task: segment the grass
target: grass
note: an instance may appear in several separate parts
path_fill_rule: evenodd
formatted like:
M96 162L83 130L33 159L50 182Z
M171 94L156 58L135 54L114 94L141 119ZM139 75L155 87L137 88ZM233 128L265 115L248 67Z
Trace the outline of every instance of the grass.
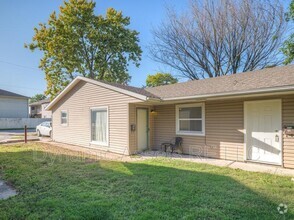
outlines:
M145 219L284 219L294 219L294 190L291 178L224 168L207 165L160 158L149 160L133 162L119 162L93 159L79 153L54 147L49 145L37 143L5 145L0 146L0 160L1 176L18 190L20 194L7 200L0 200L0 218L7 219ZM288 212L283 216L277 213L277 206L281 203L288 204Z

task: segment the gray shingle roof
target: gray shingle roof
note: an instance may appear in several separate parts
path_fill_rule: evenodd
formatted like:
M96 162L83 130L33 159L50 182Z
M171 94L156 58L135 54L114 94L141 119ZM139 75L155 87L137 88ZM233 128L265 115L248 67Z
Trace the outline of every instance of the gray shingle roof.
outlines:
M142 101L146 98L155 98L164 100L175 99L194 98L198 96L211 96L209 97L235 94L250 93L254 94L260 92L283 91L287 91L289 90L294 91L294 65L289 65L280 67L268 68L244 73L240 73L232 75L206 79L191 81L169 85L161 86L150 88L139 88L131 86L90 79L88 78L78 76L46 107L50 111L54 105L72 88L81 80L83 80L98 85L105 84L110 86L108 87L116 87L122 91L129 92L143 96Z
M123 84L107 82L98 80L96 81L99 81L103 83L117 87L122 89L136 93L142 95L152 98L160 98L154 94L151 93L143 88L133 87L135 86L123 85Z
M48 98L46 99L35 102L29 104L30 106L35 105L40 105L46 103L50 103L50 99Z
M21 95L8 91L0 89L0 96L6 96L13 97L24 98L28 98L28 97Z
M146 88L146 92L147 91L163 99L168 98L172 98L192 96L224 93L233 92L238 92L254 90L259 89L271 88L285 86L294 86L294 65L289 65L285 66L271 68L267 68L250 72L234 74L234 75L223 76L219 77L200 80L191 81L169 85L161 86L150 88Z

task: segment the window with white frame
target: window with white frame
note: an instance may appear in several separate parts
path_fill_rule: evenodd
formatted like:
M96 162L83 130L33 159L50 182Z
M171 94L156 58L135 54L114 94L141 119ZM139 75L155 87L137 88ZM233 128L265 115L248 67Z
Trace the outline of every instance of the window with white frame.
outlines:
M204 135L205 133L205 124L204 117L205 119L204 112L205 112L203 103L196 103L198 104L193 104L177 105L176 108L176 133L179 135Z
M61 110L61 125L67 125L68 121L68 114L66 110Z
M108 108L106 107L101 107L97 108L91 108L91 141L92 143L106 146L108 145Z

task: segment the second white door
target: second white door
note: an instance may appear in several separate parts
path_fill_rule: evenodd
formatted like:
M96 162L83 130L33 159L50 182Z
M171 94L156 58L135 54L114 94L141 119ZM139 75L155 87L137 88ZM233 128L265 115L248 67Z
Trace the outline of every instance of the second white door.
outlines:
M281 125L281 100L268 100L264 101L245 102L245 120L246 138L247 160L269 163L277 164L281 165L281 140L282 136Z

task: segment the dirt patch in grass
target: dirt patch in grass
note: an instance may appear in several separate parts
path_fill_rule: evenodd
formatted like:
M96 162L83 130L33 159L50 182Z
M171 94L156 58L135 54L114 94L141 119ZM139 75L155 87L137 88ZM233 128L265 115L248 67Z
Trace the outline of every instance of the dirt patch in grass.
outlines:
M17 191L14 188L11 183L3 181L0 176L0 200L4 200L16 195L17 195Z

